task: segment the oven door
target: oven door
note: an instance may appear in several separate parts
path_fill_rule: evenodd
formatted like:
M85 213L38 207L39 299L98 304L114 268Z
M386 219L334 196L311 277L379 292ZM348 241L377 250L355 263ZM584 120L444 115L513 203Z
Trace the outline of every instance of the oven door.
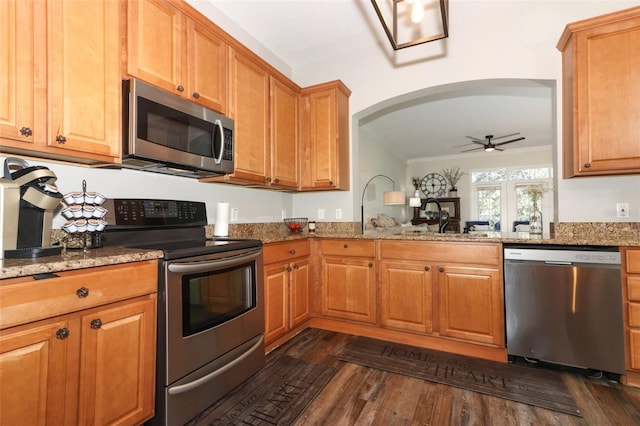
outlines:
M165 322L166 386L170 384L248 341L264 334L264 316L262 248L252 248L225 252L199 257L165 262L166 292L164 299L166 308Z

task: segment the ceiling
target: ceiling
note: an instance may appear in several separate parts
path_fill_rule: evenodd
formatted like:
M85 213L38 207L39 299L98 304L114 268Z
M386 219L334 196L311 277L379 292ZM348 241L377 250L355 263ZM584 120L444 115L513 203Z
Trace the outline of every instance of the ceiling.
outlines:
M454 85L446 89L427 90L361 119L360 134L394 142L394 153L403 160L454 155L475 146L467 136L483 139L487 135L501 136L518 132L527 139L503 147L509 150L535 146L551 145L554 133L552 129L552 90L549 82L538 82L527 80L491 80L470 84ZM347 41L357 40L377 42L383 33L369 0L188 0L196 8L209 1L220 11L293 69L317 61L322 52L334 51ZM499 152L485 153L481 149L476 155L499 155Z

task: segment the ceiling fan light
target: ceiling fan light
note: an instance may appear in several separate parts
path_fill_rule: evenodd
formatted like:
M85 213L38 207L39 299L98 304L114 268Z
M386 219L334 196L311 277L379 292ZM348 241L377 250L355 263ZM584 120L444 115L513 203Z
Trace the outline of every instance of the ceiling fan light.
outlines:
M495 149L495 147L491 146L485 146L485 149L484 147L485 152L493 152Z

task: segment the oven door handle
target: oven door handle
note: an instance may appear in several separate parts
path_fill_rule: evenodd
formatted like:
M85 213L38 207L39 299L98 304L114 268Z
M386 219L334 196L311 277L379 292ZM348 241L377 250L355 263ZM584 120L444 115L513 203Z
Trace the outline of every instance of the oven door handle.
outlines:
M224 366L194 381L181 385L171 387L167 390L170 395L178 395L192 390L216 378L230 369L236 366L258 349L260 349L265 337L261 335L257 342L249 349L240 356Z
M167 268L170 272L187 274L204 272L236 266L259 257L261 251L257 250L248 254L244 253L238 256L206 261L194 262L170 263Z

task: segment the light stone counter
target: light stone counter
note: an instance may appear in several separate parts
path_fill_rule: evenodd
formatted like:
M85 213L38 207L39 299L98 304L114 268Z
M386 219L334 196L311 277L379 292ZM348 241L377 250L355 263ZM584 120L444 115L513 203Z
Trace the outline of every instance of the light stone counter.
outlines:
M161 258L164 252L157 250L130 249L119 247L106 247L97 249L90 249L85 252L81 249L70 249L64 250L58 255L30 259L8 259L0 260L0 280L10 278L47 273L52 273L78 269L126 263Z
M640 247L640 223L633 222L623 223L555 223L550 233L537 236L524 232L518 233L483 232L470 234L400 233L393 234L371 231L362 234L359 222L318 222L316 234L292 232L287 231L282 222L277 223L262 223L232 224L229 228L231 238L245 238L258 239L266 243L291 241L309 238L337 238L386 240L463 242L467 241L505 243L610 246L633 246ZM0 261L0 280L15 277L124 263L161 258L164 254L158 250L129 249L118 247L107 247L98 249L89 249L86 253L81 249L66 249L61 255L29 259L15 259ZM206 236L212 238L214 234L214 225L206 225Z

